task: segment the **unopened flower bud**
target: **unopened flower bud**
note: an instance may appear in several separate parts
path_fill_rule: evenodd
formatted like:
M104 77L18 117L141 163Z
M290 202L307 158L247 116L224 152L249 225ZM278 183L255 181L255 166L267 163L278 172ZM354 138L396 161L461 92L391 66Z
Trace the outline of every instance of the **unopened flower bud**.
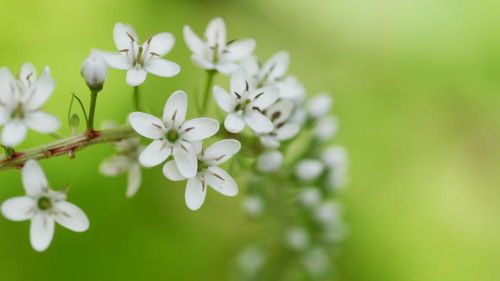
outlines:
M76 134L78 131L78 130L80 123L80 119L78 115L76 114L72 114L69 121L69 127L72 133L72 134Z
M339 127L338 122L338 120L334 117L329 116L325 116L325 117L320 118L314 127L314 135L318 140L322 141L326 141L334 137L337 132Z
M322 162L318 160L312 159L304 159L299 162L296 167L295 172L296 175L298 179L304 182L308 182L316 180L324 170L324 166Z
M260 155L257 161L257 168L260 172L267 173L271 173L276 171L281 167L283 160L283 156L281 152L277 151L268 151Z
M329 112L333 103L333 100L330 95L326 93L321 93L323 94L319 94L312 98L308 104L308 111L310 116L316 119L325 115Z
M91 53L87 59L83 63L81 69L81 74L89 88L93 91L98 91L102 90L107 74L108 66L104 59L96 53Z

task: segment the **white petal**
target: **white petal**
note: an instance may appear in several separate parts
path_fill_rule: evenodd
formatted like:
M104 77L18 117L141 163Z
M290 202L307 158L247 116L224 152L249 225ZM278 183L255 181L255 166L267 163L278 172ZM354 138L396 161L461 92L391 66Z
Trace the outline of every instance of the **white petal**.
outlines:
M260 155L257 161L257 169L262 172L265 173L271 173L276 171L281 167L283 160L283 156L281 152L277 151L268 151Z
M300 125L293 123L286 123L280 127L276 129L275 129L274 133L276 134L276 139L279 140L283 141L284 140L288 140L296 136L300 129Z
M130 68L127 72L126 81L128 85L133 86L137 86L143 83L145 80L147 76L147 72L143 68L136 66L137 67Z
M226 196L236 196L238 193L238 187L235 181L227 172L220 168L216 166L210 166L204 174L207 184L213 188L220 193Z
M187 178L191 178L195 176L197 172L198 164L198 160L195 152L193 148L189 142L183 141L179 141L174 144L173 151L173 156L179 171L183 176Z
M135 195L139 188L141 183L141 177L142 179L141 173L141 169L139 165L135 164L130 167L127 178L127 185L126 196L130 198L131 197Z
M132 128L139 134L147 138L154 139L159 139L163 137L166 130L164 123L158 118L154 116L145 113L139 112L133 112L128 115L128 120Z
M131 163L130 165L130 161L127 156L121 155L115 155L108 158L101 162L99 169L100 173L107 176L117 176L122 174L129 170Z
M89 221L86 215L80 208L73 204L65 201L60 201L54 204L54 210L55 212L53 216L56 222L62 226L70 230L77 232L82 232L86 231L89 227Z
M280 100L274 104L266 110L266 116L273 121L274 124L278 124L287 121L293 111L294 107L294 105L292 101L288 100Z
M194 211L199 209L203 205L206 195L206 186L203 186L201 176L198 176L188 179L185 192L185 201L188 208Z
M221 61L217 63L216 63L215 67L217 71L223 74L229 75L233 73L239 69L239 65L233 62L229 61Z
M217 120L210 118L202 117L204 118L197 118L190 120L186 121L181 127L179 132L181 137L186 140L191 141L196 141L205 139L212 136L216 134L219 129L219 124Z
M204 154L203 160L209 165L219 165L225 162L229 159L234 155L239 152L241 148L241 144L239 141L232 139L224 139L213 144L207 148Z
M308 110L310 115L314 118L318 118L327 114L330 110L333 103L333 99L332 98L329 94L325 93L321 94L316 95L313 99L311 99L308 105Z
M33 216L36 209L36 202L33 198L26 196L21 197L17 197L11 198L3 202L1 208L2 214L8 219L14 221L21 221L29 219Z
M123 70L130 69L132 66L130 61L126 54L120 53L101 51L97 51L96 49L96 53L98 53L106 62L110 67Z
M12 88L11 86L16 83L14 77L9 69L5 67L1 67L3 68L0 68L0 101L5 102L5 101L10 99L12 92Z
M246 78L246 73L244 69L239 69L238 71L234 72L234 73L231 77L230 83L230 87L232 92L235 92L241 95L246 91L246 87L247 83Z
M267 75L267 82L272 82L283 77L286 73L289 67L290 57L288 53L284 51L280 51L271 57L262 68L262 72L264 73L264 76Z
M118 50L128 49L130 48L133 41L137 42L138 40L135 30L129 25L121 23L116 23L114 27L113 34L113 38L116 46Z
M238 40L233 42L227 46L225 55L225 59L231 60L234 61L240 60L248 56L254 51L255 47L256 44L254 39L241 39L243 40Z
M276 85L279 89L279 94L282 99L291 99L294 103L299 104L303 103L306 96L306 92L305 88L299 80L294 76L287 76L286 78L278 82Z
M259 74L260 69L259 62L258 58L254 55L251 55L241 61L240 65L244 70L245 68L246 73L249 77L256 76Z
M197 156L200 156L202 152L203 148L203 141L192 141L190 142Z
M264 135L260 137L260 141L265 147L272 148L277 148L280 146L280 142L274 137L269 135Z
M172 151L172 148L168 142L163 140L155 140L147 146L141 153L139 157L139 162L145 167L152 167L158 165L167 159L170 155Z
M267 88L258 89L252 92L252 93L251 97L255 97L256 99L252 102L252 107L256 107L262 110L266 109L267 108L275 102L279 97L278 89L275 87L265 87Z
M175 38L172 34L167 32L162 32L164 33L159 33L152 36L151 39L144 44L145 50L147 47L147 51L149 54L145 54L143 55L148 55L154 53L153 55L158 56L156 55L163 56L169 52L172 48L175 42Z
M2 132L2 143L7 146L11 147L17 145L23 141L25 139L27 131L27 127L24 122L18 119L14 119L6 123L4 128Z
M30 128L38 132L43 133L51 133L56 131L60 128L60 123L58 119L54 116L45 112L41 111L37 111L35 112L27 113L25 119L26 125Z
M207 70L211 70L215 68L214 64L210 61L196 54L192 54L191 58L193 62L194 63L200 67Z
M22 83L27 85L35 83L37 79L36 70L33 64L27 62L22 65L19 75L19 79Z
M31 219L30 232L30 241L32 246L35 250L40 252L46 250L50 244L52 240L54 232L54 221L47 212L39 212Z
M51 95L54 90L55 86L55 82L53 78L49 74L49 70L46 68L42 73L39 80L34 84L33 90L25 101L25 110L29 111L31 110L35 110L42 106L47 100Z
M225 119L224 126L226 130L232 133L238 133L242 131L244 129L245 123L242 117L236 114L232 113L229 113Z
M183 91L180 90L173 93L168 99L164 107L163 114L163 121L168 124L172 124L176 128L181 125L184 121L186 116L188 104L188 99L187 94Z
M44 173L37 161L33 160L28 160L24 165L22 169L22 180L24 188L27 194L31 196L40 196L44 190L48 189L48 183Z
M233 111L235 107L237 102L235 97L226 92L224 89L216 85L213 89L213 95L216 102L219 107L226 112L231 112Z
M148 61L145 66L146 71L159 76L164 77L172 77L177 75L180 71L180 66L177 64L171 61L159 58L153 58L149 60Z
M323 172L324 168L324 167L321 161L313 159L304 159L299 162L296 167L295 171L296 175L299 179L300 180L305 182L312 181L318 178L321 173Z
M205 44L193 31L190 27L186 25L183 30L184 39L186 44L191 51L195 54L201 56L203 55L205 48Z
M256 110L252 110L252 111L247 113L244 115L244 119L247 125L255 132L260 134L267 133L271 132L274 128L274 126L272 122L264 115L260 112Z
M179 181L187 179L180 173L180 172L176 165L175 160L170 160L165 164L163 168L163 172L164 176L170 180L175 181Z
M220 47L224 47L226 43L226 29L225 24L222 18L218 17L210 21L206 29L205 36L207 39L208 43L210 47L215 47L213 46L217 45Z

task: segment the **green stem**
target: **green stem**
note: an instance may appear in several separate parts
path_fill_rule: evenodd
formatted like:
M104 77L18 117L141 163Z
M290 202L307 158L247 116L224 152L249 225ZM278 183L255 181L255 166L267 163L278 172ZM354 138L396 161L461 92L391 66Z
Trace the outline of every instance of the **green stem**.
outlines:
M96 106L97 96L99 92L98 90L91 90L91 97L89 110L89 114L87 122L87 130L90 131L94 130L94 122L95 112Z
M140 88L139 86L135 86L133 92L133 107L135 111L140 111L141 107L140 100Z
M202 111L204 115L206 113L209 99L209 95L215 75L218 72L215 70L208 70L207 73L207 79L204 93L203 98L203 100Z

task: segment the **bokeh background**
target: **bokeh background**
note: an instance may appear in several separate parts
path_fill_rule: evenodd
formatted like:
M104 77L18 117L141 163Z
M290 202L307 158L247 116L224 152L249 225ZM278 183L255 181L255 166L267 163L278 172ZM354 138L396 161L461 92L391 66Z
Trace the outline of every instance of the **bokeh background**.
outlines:
M338 261L340 280L359 281L376 280L385 281L500 280L500 30L500 1L432 0L308 0L280 1L276 0L218 1L91 0L81 1L50 0L0 1L0 64L16 71L27 60L39 68L48 63L57 82L57 90L45 108L64 119L72 90L88 101L86 88L79 74L80 65L92 47L113 50L112 31L115 21L132 24L143 38L152 33L170 31L178 40L168 57L182 65L182 72L177 78L165 79L150 75L144 88L145 101L154 112L159 112L169 94L179 88L195 94L204 78L203 72L192 65L182 38L182 26L187 23L200 33L212 17L225 17L230 38L254 37L258 43L256 53L264 59L279 50L288 50L293 58L291 71L302 79L311 94L327 90L335 97L335 113L341 119L341 131L336 141L349 149L352 160L350 185L341 198L350 232ZM258 226L247 221L240 206L242 198L226 199L211 191L201 211L191 212L183 204L183 186L165 181L158 167L144 171L144 182L137 196L130 200L124 199L125 178L104 178L96 173L99 162L113 151L105 145L88 149L72 160L61 158L41 162L52 184L56 189L71 183L70 200L83 208L91 219L91 229L84 235L56 228L55 240L47 252L37 253L31 249L28 240L28 223L14 223L0 217L0 280L177 280L227 280L233 256L250 240ZM112 70L104 90L99 97L97 120L124 120L130 106L131 89L124 83L125 72ZM0 176L0 200L23 193L19 171L7 171ZM49 137L31 133L25 147L48 141Z

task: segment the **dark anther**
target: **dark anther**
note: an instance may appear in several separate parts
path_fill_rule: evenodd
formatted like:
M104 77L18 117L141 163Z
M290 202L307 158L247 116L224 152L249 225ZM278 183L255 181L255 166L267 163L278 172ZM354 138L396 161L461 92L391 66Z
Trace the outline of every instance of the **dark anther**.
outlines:
M225 181L225 179L219 175L215 173L213 173L213 175L223 181Z
M236 92L233 93L237 96L238 99L241 99L241 95Z
M245 91L249 91L249 86L248 81L245 81Z
M225 154L222 155L213 159L216 161L219 161L227 155Z
M154 123L153 123L151 123L153 126L159 129L163 128L159 125Z
M281 112L279 111L276 112L275 111L272 115L271 119L274 120L275 120L281 116Z
M261 93L260 93L254 97L256 98L254 99L257 99L265 93L263 92Z
M131 41L135 41L134 37L129 33L128 32L126 33L128 37L129 37Z

